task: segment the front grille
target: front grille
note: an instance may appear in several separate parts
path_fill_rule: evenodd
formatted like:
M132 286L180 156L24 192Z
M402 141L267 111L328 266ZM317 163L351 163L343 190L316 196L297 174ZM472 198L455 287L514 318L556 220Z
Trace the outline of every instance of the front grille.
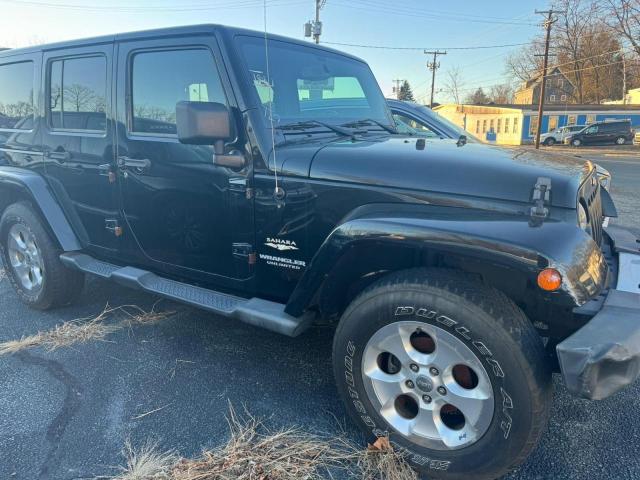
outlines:
M595 181L588 179L583 190L582 201L586 204L591 232L592 237L598 245L601 245L603 236L603 223L602 206L600 192L601 187L594 174L594 176L590 178L597 180Z

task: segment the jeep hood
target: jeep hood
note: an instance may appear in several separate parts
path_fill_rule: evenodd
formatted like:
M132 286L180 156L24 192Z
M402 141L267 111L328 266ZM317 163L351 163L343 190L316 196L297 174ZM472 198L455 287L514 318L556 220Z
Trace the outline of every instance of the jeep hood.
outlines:
M412 190L464 195L519 202L530 202L534 185L539 177L551 178L551 202L554 207L576 208L578 188L595 167L592 163L576 157L543 153L521 148L504 148L479 144L468 144L458 147L453 140L425 140L394 136L382 138L352 141L342 140L325 144L315 150L308 172L310 178L320 180L366 184Z

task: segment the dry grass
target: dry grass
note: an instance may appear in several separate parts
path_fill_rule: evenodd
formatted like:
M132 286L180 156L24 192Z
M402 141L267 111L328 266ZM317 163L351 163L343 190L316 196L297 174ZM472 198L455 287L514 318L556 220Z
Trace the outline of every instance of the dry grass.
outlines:
M95 340L103 340L110 334L120 329L126 325L130 327L134 324L139 325L146 325L158 322L171 316L174 312L159 312L155 310L157 301L149 312L136 305L127 305L112 308L107 304L101 313L95 317L77 319L65 322L56 326L51 330L39 332L33 335L23 337L19 339L0 343L0 355L12 354L32 347L43 347L50 351ZM120 324L106 323L107 320L117 313L122 313L126 316L126 320Z
M162 453L158 452L157 443L148 442L138 450L134 450L130 442L126 441L123 453L126 459L126 466L121 468L121 472L112 479L116 480L171 480L171 472L179 457L171 451Z
M381 439L363 451L344 439L313 436L297 428L271 431L259 420L247 413L241 419L231 407L228 419L230 431L230 437L227 443L215 449L203 451L199 457L194 459L176 458L173 452L160 453L155 449L157 445L146 445L136 453L128 443L125 449L127 465L114 480L298 480L317 480L325 478L333 478L332 473L342 472L348 478L367 480L414 480L418 478L402 457L393 450L387 439Z
M390 443L388 437L380 438L361 453L359 463L360 475L362 479L371 480L418 480L418 476L410 467L403 455L394 450Z
M126 321L130 326L134 324L139 325L148 325L157 323L166 319L175 314L175 311L156 311L156 307L160 300L158 300L152 307L150 311L146 311L137 305L127 305L119 307L119 310L124 313L127 317Z
M323 473L332 468L347 468L355 457L354 452L350 446L344 442L312 436L297 428L271 431L265 427L263 423L247 413L245 419L239 418L231 407L228 419L230 430L230 440L218 449L204 451L200 458L191 460L183 459L173 469L173 480L247 480L258 479L281 480L316 479L325 478Z
M84 343L93 340L102 340L108 335L118 329L117 326L105 324L104 320L116 309L112 309L107 306L97 317L80 319L65 322L54 327L52 330L39 332L33 335L27 336L20 339L0 343L0 355L11 354L16 353L22 350L34 347L43 347L50 351L80 343Z

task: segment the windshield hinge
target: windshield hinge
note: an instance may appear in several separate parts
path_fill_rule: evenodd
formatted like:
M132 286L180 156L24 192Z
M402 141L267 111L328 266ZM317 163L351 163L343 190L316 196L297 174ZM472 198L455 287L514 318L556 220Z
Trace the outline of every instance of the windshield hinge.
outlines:
M551 179L547 177L539 177L533 189L532 198L533 205L530 210L530 214L532 218L543 219L548 216L549 212L545 205L550 205Z

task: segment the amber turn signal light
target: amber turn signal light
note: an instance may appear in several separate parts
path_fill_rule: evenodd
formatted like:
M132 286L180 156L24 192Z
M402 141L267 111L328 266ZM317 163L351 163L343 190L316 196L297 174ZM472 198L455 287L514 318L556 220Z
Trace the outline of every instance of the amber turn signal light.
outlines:
M537 280L538 286L542 289L546 291L554 291L559 289L562 283L562 276L559 271L553 268L546 268L539 273Z

